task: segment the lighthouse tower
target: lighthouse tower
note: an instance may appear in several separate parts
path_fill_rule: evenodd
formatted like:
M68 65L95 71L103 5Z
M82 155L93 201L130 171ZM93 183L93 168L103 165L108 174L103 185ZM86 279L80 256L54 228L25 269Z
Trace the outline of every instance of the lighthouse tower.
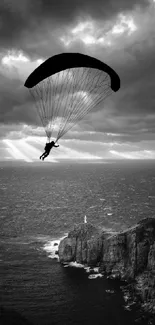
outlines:
M84 218L84 223L87 223L87 219L86 214Z

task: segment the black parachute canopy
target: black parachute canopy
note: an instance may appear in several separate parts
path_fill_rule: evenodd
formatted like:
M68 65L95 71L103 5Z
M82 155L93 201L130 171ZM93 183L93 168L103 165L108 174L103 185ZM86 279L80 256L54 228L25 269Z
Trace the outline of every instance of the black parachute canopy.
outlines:
M53 75L61 71L72 68L77 68L84 67L98 69L109 74L109 75L111 79L111 89L115 92L119 90L120 86L120 79L116 72L110 67L108 65L93 57L79 53L62 53L51 57L45 61L30 74L25 83L24 86L28 88L31 88L38 84L38 83L52 75Z

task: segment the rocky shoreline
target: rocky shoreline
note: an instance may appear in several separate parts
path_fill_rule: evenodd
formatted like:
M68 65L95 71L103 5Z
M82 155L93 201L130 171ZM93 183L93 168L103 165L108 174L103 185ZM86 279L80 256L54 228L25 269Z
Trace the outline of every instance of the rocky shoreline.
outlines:
M62 263L76 262L91 267L98 267L100 273L109 277L127 281L129 290L133 300L135 296L138 296L143 308L153 314L155 314L155 218L147 218L142 220L133 227L121 232L111 232L99 229L91 224L89 223L85 223L77 225L69 232L68 236L61 241L58 248L59 261Z

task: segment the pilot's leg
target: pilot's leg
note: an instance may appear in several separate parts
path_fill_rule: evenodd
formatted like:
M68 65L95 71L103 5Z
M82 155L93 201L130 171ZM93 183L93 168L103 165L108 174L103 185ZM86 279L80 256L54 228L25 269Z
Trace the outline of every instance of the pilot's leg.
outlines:
M40 156L40 159L44 156L45 152Z
M46 151L42 159L43 160L50 154L47 152Z

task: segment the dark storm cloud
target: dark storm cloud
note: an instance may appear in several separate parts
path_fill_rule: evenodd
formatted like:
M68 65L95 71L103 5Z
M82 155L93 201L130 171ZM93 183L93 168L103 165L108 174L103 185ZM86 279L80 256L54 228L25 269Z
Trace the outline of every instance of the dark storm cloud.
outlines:
M109 1L101 0L72 0L51 0L53 1L45 0L13 0L15 1L7 0L0 0L0 6L1 32L0 45L1 49L14 47L33 52L33 48L29 49L29 42L30 40L38 43L45 33L51 28L51 33L54 28L61 28L61 26L72 22L79 16L84 17L89 15L94 18L109 19L119 12L131 10L137 5L144 6L148 5L148 1L144 0L107 0ZM55 40L56 46L58 42Z
M38 124L38 118L34 104L29 94L22 84L20 80L10 79L9 79L3 75L0 74L0 125L1 129L3 123L10 125L9 124L21 123L34 124L34 125Z
M72 51L79 51L103 60L114 68L121 78L121 88L119 92L114 95L112 100L106 103L108 109L112 107L104 122L102 111L95 116L90 114L89 126L91 122L96 131L121 134L115 138L119 141L132 142L140 141L142 139L150 140L155 138L155 120L153 116L155 109L154 81L155 79L155 43L154 34L146 29L144 35L139 35L128 44L124 43L112 48L97 47L91 53L91 47L84 46L81 40L77 40L69 49ZM149 5L149 1L117 0L106 1L102 0L78 0L74 1L68 0L20 0L4 0L0 2L0 51L5 52L5 50L13 48L22 50L32 57L47 57L57 53L66 51L64 44L60 43L57 31L65 32L63 28L69 24L76 24L78 17L84 18L90 15L93 18L101 20L112 20L115 15L121 12L129 11L133 9L137 6L144 7ZM3 75L0 78L0 122L5 124L20 123L24 123L36 125L38 122L36 112L33 108L33 103L27 91L23 87L23 82L18 80L11 80Z
M8 125L6 124L4 125L0 125L0 140L5 138L6 136L6 138L9 137L10 133L18 132L20 134L21 129L21 125L13 124L10 125L9 123ZM21 135L20 136L21 138Z
M141 40L141 35L133 41L133 43L122 49L117 49L108 56L106 52L106 62L114 68L120 76L121 82L121 88L119 92L113 95L112 99L108 100L105 104L105 110L109 111L106 116L106 119L104 120L101 107L100 113L95 116L90 116L90 120L92 119L93 127L94 125L96 131L108 132L112 132L117 134L121 133L122 135L115 140L136 142L143 138L148 140L155 139L155 40L153 35L148 33L148 36L146 40ZM104 113L104 106L103 111Z

